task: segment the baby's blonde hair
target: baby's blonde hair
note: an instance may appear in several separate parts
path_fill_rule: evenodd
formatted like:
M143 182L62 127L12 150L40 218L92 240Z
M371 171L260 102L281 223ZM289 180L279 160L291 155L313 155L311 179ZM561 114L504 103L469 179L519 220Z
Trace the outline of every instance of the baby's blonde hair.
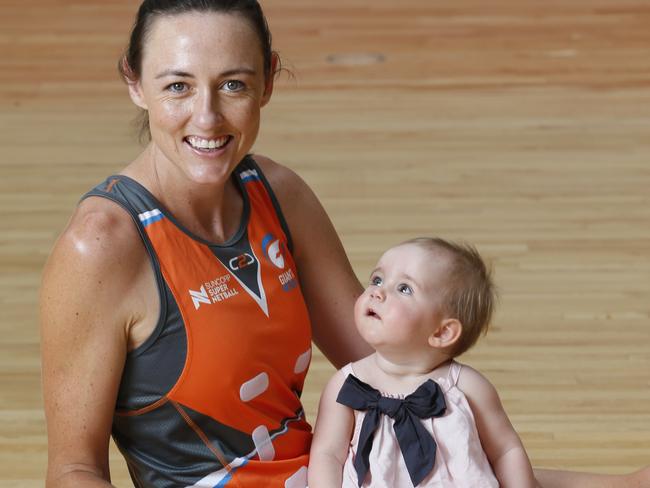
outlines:
M458 342L453 346L452 355L457 356L465 352L473 346L481 335L486 333L491 320L497 296L496 289L491 276L491 270L473 245L453 242L438 238L422 237L409 240L402 244L415 244L432 251L442 251L450 257L450 265L446 285L446 289L442 298L443 309L447 317L459 320L462 326L462 332Z

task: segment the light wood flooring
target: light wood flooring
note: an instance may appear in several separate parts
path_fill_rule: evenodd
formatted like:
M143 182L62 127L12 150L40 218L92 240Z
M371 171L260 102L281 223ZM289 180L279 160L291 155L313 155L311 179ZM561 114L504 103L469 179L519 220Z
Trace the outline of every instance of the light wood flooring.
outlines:
M412 236L433 235L473 242L493 263L502 299L491 332L463 359L485 373L495 384L535 466L622 473L650 462L650 1L630 0L371 0L263 0L276 46L292 76L282 75L267 109L255 150L293 168L309 182L326 207L362 281L384 248ZM81 194L135 157L140 149L131 122L136 112L115 69L137 6L133 0L1 0L0 5L0 457L0 487L42 487L46 460L46 434L41 400L37 298L41 269L50 249ZM333 370L319 354L314 359L304 397L308 417L314 420L319 391ZM112 471L116 486L131 486L121 458L113 450Z

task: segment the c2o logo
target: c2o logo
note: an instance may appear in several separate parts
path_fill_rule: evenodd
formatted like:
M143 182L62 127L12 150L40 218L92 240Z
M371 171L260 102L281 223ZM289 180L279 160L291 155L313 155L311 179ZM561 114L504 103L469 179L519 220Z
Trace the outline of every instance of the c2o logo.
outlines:
M255 262L255 260L249 253L245 253L230 259L229 263L229 267L234 271L239 270L237 269L242 269L249 266Z
M272 234L268 234L263 238L262 245L262 249L269 260L279 269L284 269L285 265L285 247L283 243Z

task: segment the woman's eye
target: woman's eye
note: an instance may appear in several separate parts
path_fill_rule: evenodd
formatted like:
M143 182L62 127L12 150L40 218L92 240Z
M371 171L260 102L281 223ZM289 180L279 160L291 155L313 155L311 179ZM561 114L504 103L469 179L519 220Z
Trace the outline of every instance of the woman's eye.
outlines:
M168 86L168 90L174 93L180 93L184 92L186 88L186 84L182 82L177 82L173 83Z
M404 284L400 284L399 286L398 284L398 291L402 294L407 295L411 295L413 292L412 288L408 285Z
M376 276L371 278L370 283L372 285L378 286L381 285L382 281L383 280L379 277Z
M244 88L244 84L240 81L238 80L229 80L225 82L223 86L226 91L234 92L242 90Z

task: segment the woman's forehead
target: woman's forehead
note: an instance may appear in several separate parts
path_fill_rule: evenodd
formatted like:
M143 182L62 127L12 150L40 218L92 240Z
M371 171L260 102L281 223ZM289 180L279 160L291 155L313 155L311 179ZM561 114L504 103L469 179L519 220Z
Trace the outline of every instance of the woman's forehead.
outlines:
M155 17L144 40L143 51L143 62L154 60L161 63L190 64L195 60L199 63L218 61L254 64L264 62L259 40L251 25L245 18L238 14L207 12L187 12L173 15L160 15Z

